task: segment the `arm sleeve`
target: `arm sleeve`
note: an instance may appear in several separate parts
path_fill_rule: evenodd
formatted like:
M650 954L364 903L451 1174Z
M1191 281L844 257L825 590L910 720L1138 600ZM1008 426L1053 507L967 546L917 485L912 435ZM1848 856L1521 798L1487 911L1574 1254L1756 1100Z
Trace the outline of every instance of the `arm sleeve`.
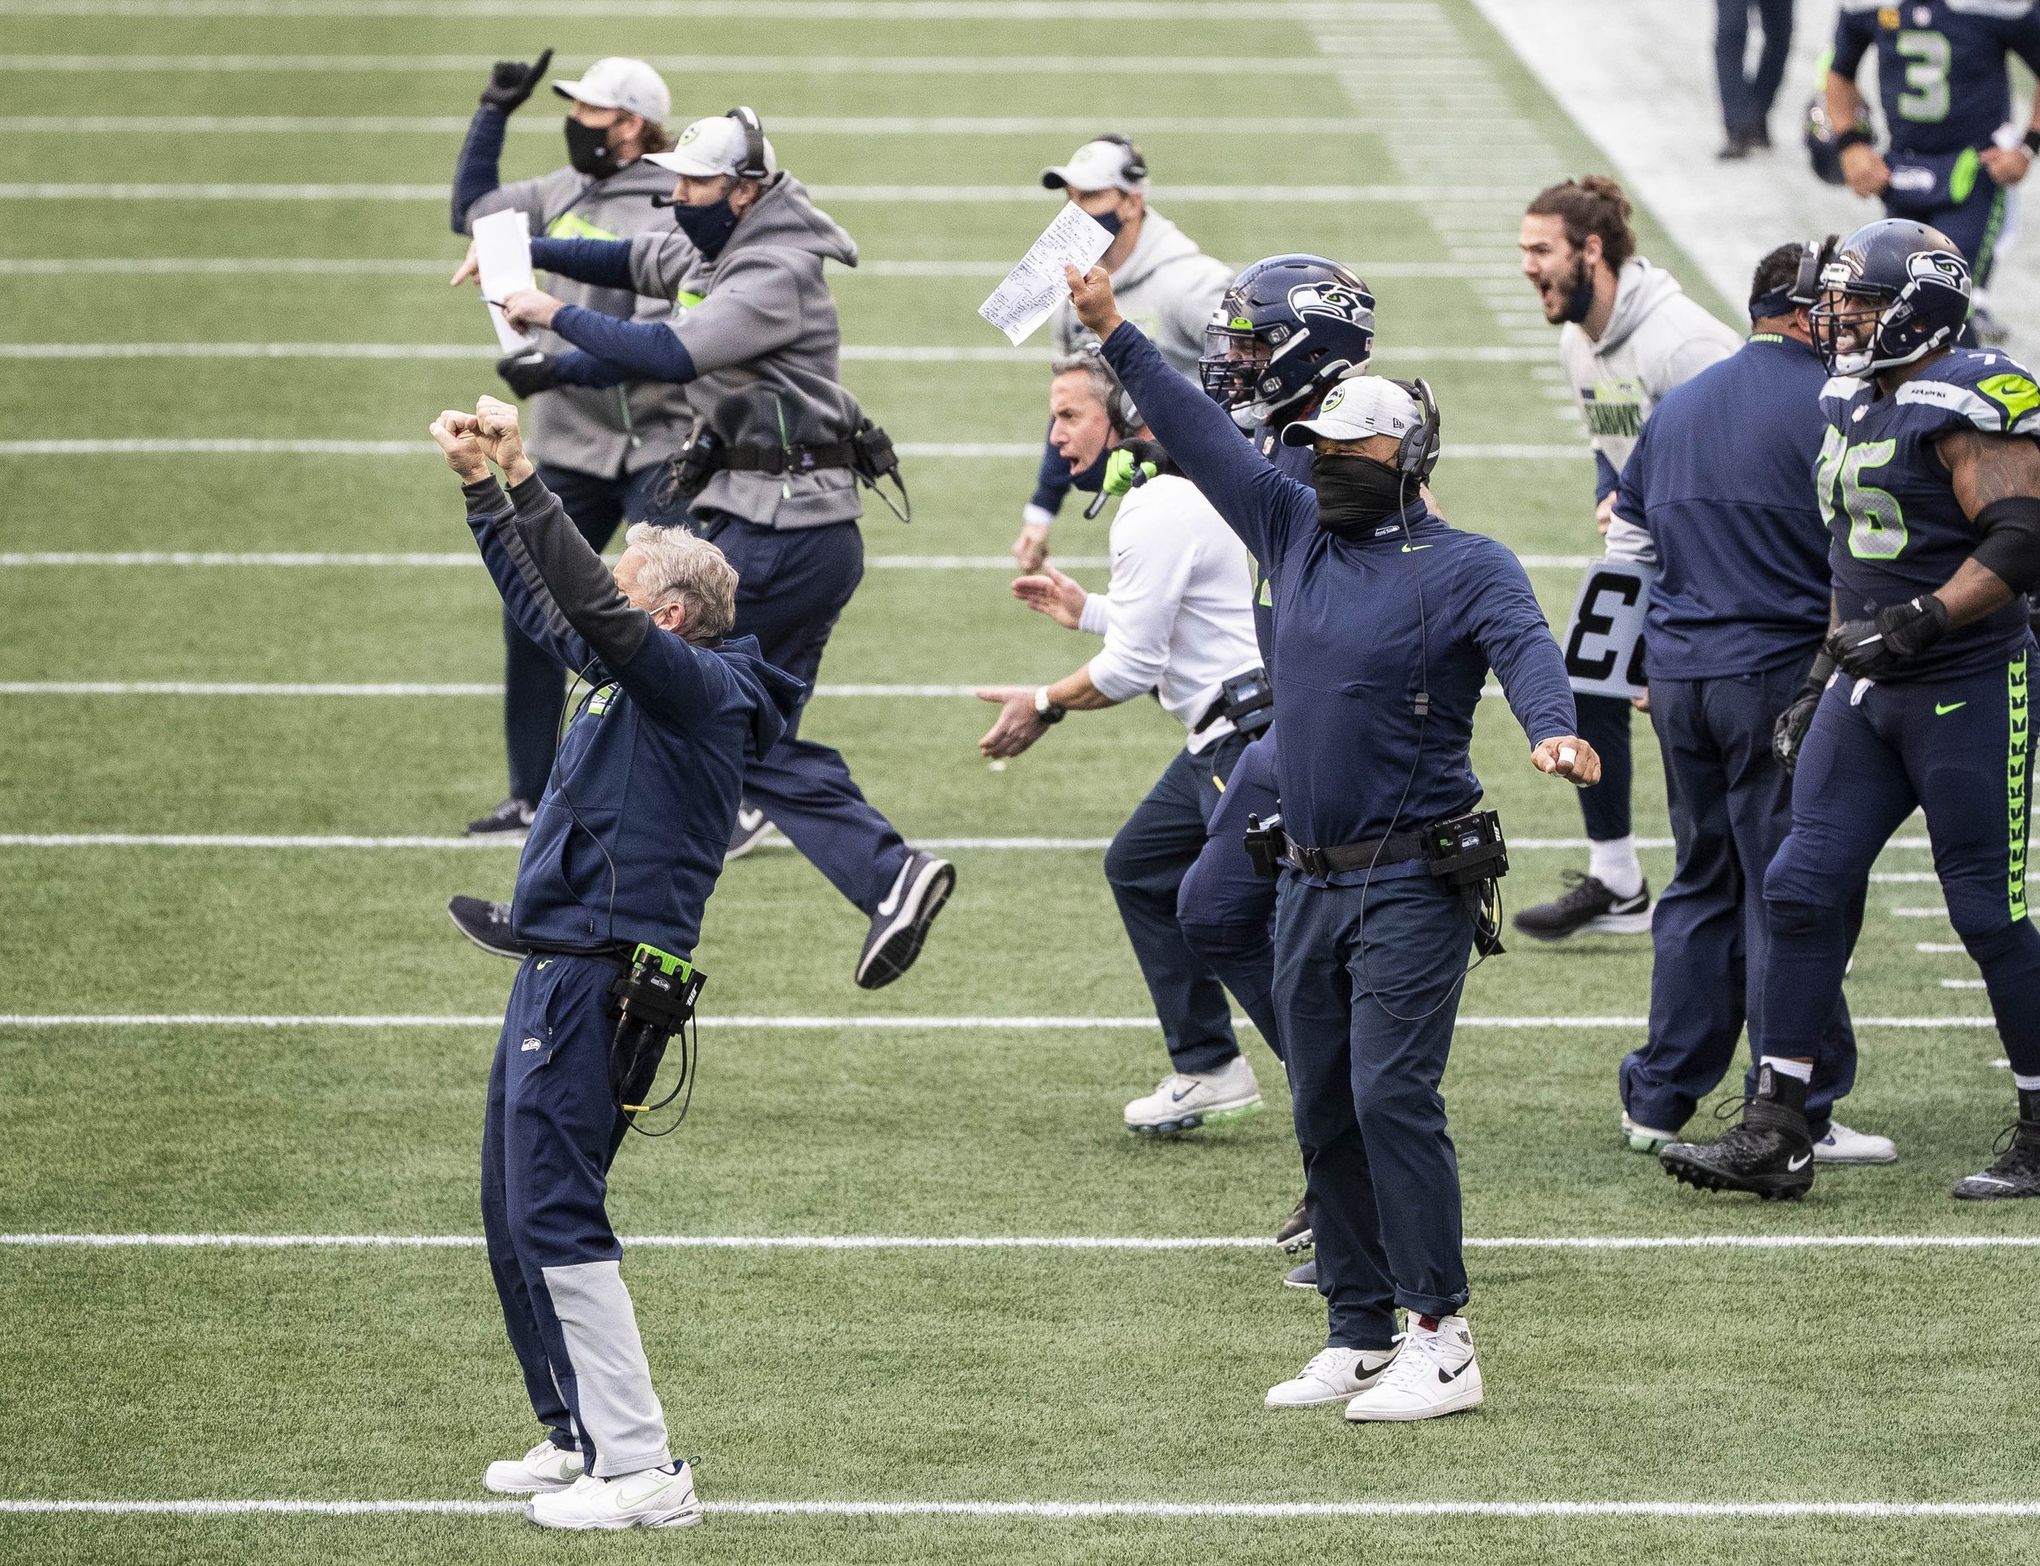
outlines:
M623 290L634 289L631 262L631 245L630 241L577 238L561 239L534 237L531 242L531 259L536 270L552 273L595 286Z
M1520 562L1502 545L1489 541L1461 573L1459 588L1465 620L1500 681L1511 710L1533 746L1547 739L1577 733L1577 715L1561 651L1551 632Z
M498 188L500 183L499 164L507 126L507 116L494 105L485 105L477 109L471 120L458 158L451 199L451 227L456 234L466 234L475 203Z
M1115 563L1103 647L1088 663L1092 684L1109 699L1121 703L1156 687L1167 666L1171 632L1196 565L1197 550L1184 547L1170 519L1152 514L1137 519Z
M527 638L564 666L581 672L599 664L592 649L562 620L549 616L517 565L507 541L513 510L499 482L492 476L464 486L468 521L483 559L513 621Z
M681 346L691 361L688 378L757 359L796 341L802 328L799 281L778 261L761 256L736 260L717 277L712 291L667 330Z
M1122 322L1102 347L1106 357L1176 466L1192 481L1258 560L1271 565L1281 558L1291 527L1300 520L1316 518L1315 492L1281 473L1255 450L1224 411L1166 363L1157 349L1130 323Z
M1056 450L1045 440L1035 488L1029 502L1053 516L1060 508L1071 486L1071 476L1067 464Z
M1644 502L1647 450L1644 438L1640 438L1619 478L1610 473L1613 484L1605 493L1613 493L1615 499L1614 510L1617 518L1648 532L1646 508ZM1606 459L1597 453L1597 466L1606 467ZM1648 435L1650 424L1645 422L1644 437Z
M592 354L579 350L559 356L555 361L555 372L560 383L599 389L605 389L626 383L632 379L630 372L621 366Z
M1830 69L1853 82L1865 53L1876 38L1876 14L1874 10L1845 10L1838 17L1834 39Z
M1617 473L1605 453L1597 447L1593 452L1595 464L1595 491L1597 504L1616 490L1619 482Z
M695 379L700 370L672 322L629 322L577 306L565 306L556 313L551 328L556 334L621 371L617 378L682 383Z

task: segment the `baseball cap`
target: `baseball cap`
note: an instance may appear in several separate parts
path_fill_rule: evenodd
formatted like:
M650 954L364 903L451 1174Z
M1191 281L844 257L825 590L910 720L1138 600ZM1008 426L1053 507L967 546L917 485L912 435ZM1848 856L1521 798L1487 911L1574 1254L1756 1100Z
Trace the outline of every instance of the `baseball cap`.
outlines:
M608 57L596 61L577 81L556 81L552 88L559 96L600 108L618 109L634 113L654 124L663 125L671 111L670 93L664 81L653 68L643 61L622 57Z
M1413 395L1387 377L1365 374L1348 377L1335 384L1312 418L1292 422L1283 429L1281 439L1286 446L1304 446L1319 438L1341 441L1356 441L1380 434L1400 439L1418 426L1422 416Z
M746 138L744 125L728 114L697 119L681 132L672 151L645 155L645 161L678 174L698 177L737 176L746 161ZM777 172L778 164L770 138L764 140L765 163L769 172Z
M1079 147L1066 164L1045 168L1040 176L1042 185L1051 190L1067 187L1084 194L1113 188L1128 192L1144 190L1148 170L1139 152L1130 142L1101 138L1090 141Z

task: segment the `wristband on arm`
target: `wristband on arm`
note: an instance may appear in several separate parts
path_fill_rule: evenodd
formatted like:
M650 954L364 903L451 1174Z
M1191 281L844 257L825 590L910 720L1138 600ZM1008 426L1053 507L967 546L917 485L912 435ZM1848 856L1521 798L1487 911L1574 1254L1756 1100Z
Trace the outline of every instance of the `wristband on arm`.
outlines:
M1984 507L1974 519L1982 536L1971 557L1975 563L1992 571L2016 594L2028 591L2040 578L2040 497L2016 496L1997 500Z

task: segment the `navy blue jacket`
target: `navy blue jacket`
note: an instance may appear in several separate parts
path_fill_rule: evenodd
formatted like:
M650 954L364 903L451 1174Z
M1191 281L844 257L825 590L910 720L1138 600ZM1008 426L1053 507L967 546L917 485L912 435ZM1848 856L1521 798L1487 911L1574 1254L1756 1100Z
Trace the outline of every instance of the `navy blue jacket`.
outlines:
M512 931L522 943L552 949L594 952L647 942L676 955L691 955L735 823L746 760L764 755L780 736L805 686L761 657L754 637L701 646L653 626L649 615L629 607L599 558L581 539L556 497L534 475L506 495L493 477L465 487L469 524L511 616L528 638L595 687L567 728L520 861L512 909Z
M1656 406L1619 478L1616 515L1650 532L1662 565L1649 599L1645 659L1652 679L1710 679L1810 661L1828 628L1830 601L1829 539L1812 478L1826 427L1818 399L1827 374L1815 350L1791 338L1761 333L1730 357L1675 388Z
M1473 722L1489 666L1499 674L1513 711L1533 742L1575 733L1575 708L1561 656L1519 561L1498 541L1452 528L1419 501L1364 540L1344 539L1318 527L1315 489L1284 474L1243 440L1226 414L1173 370L1137 328L1125 322L1104 343L1104 354L1172 458L1241 537L1273 581L1277 721L1282 735L1277 771L1285 829L1300 843L1324 848L1369 839L1465 810L1482 792L1469 760ZM1423 872L1421 860L1375 869L1373 879ZM1332 883L1358 884L1367 871L1331 876ZM1428 718L1416 714L1418 693L1429 694Z

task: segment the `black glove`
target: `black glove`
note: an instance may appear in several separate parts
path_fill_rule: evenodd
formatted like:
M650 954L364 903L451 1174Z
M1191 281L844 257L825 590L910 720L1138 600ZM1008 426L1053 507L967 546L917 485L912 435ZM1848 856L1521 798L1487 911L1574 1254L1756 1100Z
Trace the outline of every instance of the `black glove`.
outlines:
M1789 776L1795 771L1799 753L1823 693L1836 668L1835 660L1823 649L1816 657L1803 684L1790 703L1775 720L1772 738L1772 750L1775 758Z
M1842 671L1861 679L1878 679L1892 672L1936 643L1949 630L1949 614L1945 605L1932 594L1924 594L1904 603L1880 609L1872 619L1843 621L1826 639L1824 650Z
M546 73L553 51L549 48L533 63L514 61L499 61L494 65L489 82L480 96L480 105L496 107L506 115L514 111L529 99Z
M497 362L496 369L516 397L523 399L554 389L561 384L558 374L558 359L540 350L521 350L505 356Z

